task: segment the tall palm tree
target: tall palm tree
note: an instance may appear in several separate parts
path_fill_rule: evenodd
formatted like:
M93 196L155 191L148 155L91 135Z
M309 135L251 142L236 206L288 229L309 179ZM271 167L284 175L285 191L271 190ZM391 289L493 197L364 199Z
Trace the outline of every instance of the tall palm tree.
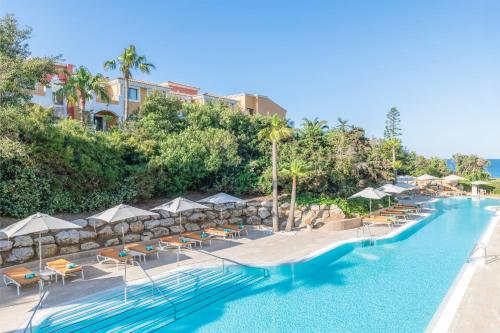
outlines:
M305 131L311 133L318 133L323 132L329 129L329 127L326 120L319 120L317 117L312 120L311 120L307 118L303 118L303 122L302 124L304 128Z
M135 45L131 45L123 50L125 51L115 59L109 60L104 63L104 70L116 69L118 67L123 76L124 82L124 95L125 99L124 104L124 121L126 121L128 117L128 93L129 79L133 78L132 71L137 70L148 75L152 69L156 68L152 63L148 63L146 57L143 55L138 55Z
M271 141L272 145L272 181L273 193L272 191L273 200L272 215L273 229L275 232L279 231L278 218L278 190L277 167L277 144L282 140L291 136L292 134L292 129L288 127L286 121L280 118L275 114L271 119L269 126L263 129L259 133L259 139L265 139Z
M295 208L296 200L296 194L297 178L306 176L308 172L309 168L305 162L301 160L293 160L290 164L288 168L283 172L292 178L292 185L291 194L290 209L289 214L286 226L286 231L291 231L293 225L294 219Z
M66 81L56 93L57 96L66 97L68 102L74 105L78 104L81 116L80 117L82 124L86 124L84 117L86 102L91 99L92 99L93 95L109 103L109 96L107 92L107 80L103 75L98 73L94 75L84 67L80 65L74 73L65 70Z
M339 131L343 133L348 131L351 127L352 126L348 125L348 120L343 119L339 117L337 120L338 124L336 127Z

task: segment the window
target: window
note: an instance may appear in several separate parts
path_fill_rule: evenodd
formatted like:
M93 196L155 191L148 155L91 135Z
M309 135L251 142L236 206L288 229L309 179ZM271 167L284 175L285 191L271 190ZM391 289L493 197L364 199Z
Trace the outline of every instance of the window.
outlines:
M57 93L61 88L62 87L58 84L54 84L56 83L52 84L52 101L54 105L63 105L63 101L64 99L62 95Z
M134 101L138 101L139 99L139 92L137 88L128 88L128 99Z
M252 108L246 108L247 111L249 115L254 115L255 113L254 109Z

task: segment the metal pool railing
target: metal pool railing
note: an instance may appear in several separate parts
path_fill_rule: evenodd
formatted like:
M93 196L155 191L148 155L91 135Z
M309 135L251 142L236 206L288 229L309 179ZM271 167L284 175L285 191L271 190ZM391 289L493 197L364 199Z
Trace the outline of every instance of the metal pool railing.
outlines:
M470 263L474 260L484 258L486 261L487 255L487 246L483 243L479 241L474 246L472 250L471 250L467 259L467 262ZM479 250L483 249L483 257L473 257L474 254Z
M49 287L51 285L47 285L47 288L41 293L40 298L36 306L35 307L34 311L33 311L27 324L23 331L23 333L29 332L33 332L32 322L36 313L42 306L42 304L45 299L48 295Z

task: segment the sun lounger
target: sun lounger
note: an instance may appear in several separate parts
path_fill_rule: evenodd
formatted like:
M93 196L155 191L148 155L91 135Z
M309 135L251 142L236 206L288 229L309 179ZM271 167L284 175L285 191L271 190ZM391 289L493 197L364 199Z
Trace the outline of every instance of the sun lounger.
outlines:
M211 236L203 232L199 233L200 232L185 232L181 234L181 238L187 239L187 240L198 243L202 248L202 244L204 241L208 241L210 246L212 241Z
M37 283L39 285L40 291L43 287L43 281L40 276L36 274L32 271L24 267L18 267L20 268L15 268L8 270L3 273L3 280L6 285L14 284L17 288L17 295L20 296L20 287ZM31 278L25 278L28 276L34 276Z
M151 244L150 244L131 243L126 245L126 249L130 251L134 251L142 255L145 261L147 255L156 254L156 255L159 260L159 252L157 248Z
M222 237L223 239L227 239L229 237L234 238L234 236L235 232L233 230L227 231L230 229L216 228L207 228L203 231L206 233L213 236Z
M239 237L241 237L241 232L245 232L248 237L248 231L243 225L242 227L234 225L226 224L222 225L221 224L221 228L228 229L230 229L234 231L238 236Z
M46 267L47 269L56 273L56 283L58 278L58 275L60 275L62 279L63 285L65 284L65 278L70 275L77 273L81 273L82 279L84 279L84 274L82 266L74 264L69 261L65 259L60 259L46 263Z
M115 263L117 267L119 264L123 264L128 263L128 262L133 260L133 257L129 254L122 256L119 254L123 251L121 250L110 248L107 249L105 249L101 250L97 256L97 261L101 264L109 262L114 263Z
M380 225L384 225L389 227L391 230L394 224L394 223L392 219L382 219L370 217L368 218L362 218L362 221L363 225L368 226Z
M194 242L190 240L183 238L179 236L165 236L159 239L159 246L162 250L169 247L173 247L179 249L179 250L184 248L191 249Z

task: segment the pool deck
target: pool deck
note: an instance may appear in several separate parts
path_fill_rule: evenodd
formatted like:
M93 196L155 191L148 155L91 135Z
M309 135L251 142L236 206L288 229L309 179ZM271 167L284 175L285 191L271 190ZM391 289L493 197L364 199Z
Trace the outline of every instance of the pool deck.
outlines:
M469 284L448 329L449 333L468 333L473 332L490 333L496 333L500 332L500 216L496 216L495 227L487 244L487 256L486 263L482 262L467 265L475 265L474 270Z
M356 229L340 231L329 231L317 230L309 231L301 230L294 234L274 234L257 229L251 229L248 236L244 235L240 238L232 240L214 240L211 246L204 246L203 250L225 258L246 264L259 266L274 265L286 262L296 261L322 249L326 250L335 243L353 239L357 237ZM92 294L124 286L123 277L124 271L123 267L116 268L114 264L97 264L95 256L71 260L83 266L85 274L85 280L81 280L80 276L67 279L64 287L60 281L57 283L51 282L49 294L44 302L44 309L54 308L70 301ZM21 296L17 298L15 286L0 286L0 332L16 331L26 323L39 298L37 287L25 287L21 289ZM160 259L151 257L142 265L151 276L161 275L177 269L177 256L175 250L168 250L160 253ZM207 265L220 265L220 260L198 252L187 250L180 254L179 268L184 268ZM127 281L132 282L145 279L145 274L136 267L128 267L127 272ZM382 236L388 233L388 228L384 227L371 228L375 236ZM36 270L37 262L23 265Z

